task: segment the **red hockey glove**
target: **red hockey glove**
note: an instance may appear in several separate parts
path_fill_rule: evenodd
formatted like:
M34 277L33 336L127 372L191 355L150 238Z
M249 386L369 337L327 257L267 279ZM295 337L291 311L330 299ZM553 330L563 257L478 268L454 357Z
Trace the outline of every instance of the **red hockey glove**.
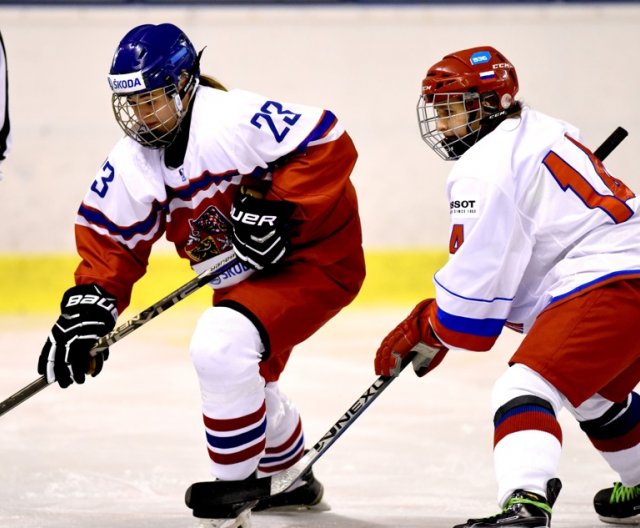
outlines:
M428 319L429 308L435 299L426 299L417 305L405 320L404 320L384 338L377 352L374 365L376 374L386 376L397 376L402 369L403 363L412 352L416 353L412 359L414 370L419 377L434 369L444 358L448 350L437 338L434 334Z

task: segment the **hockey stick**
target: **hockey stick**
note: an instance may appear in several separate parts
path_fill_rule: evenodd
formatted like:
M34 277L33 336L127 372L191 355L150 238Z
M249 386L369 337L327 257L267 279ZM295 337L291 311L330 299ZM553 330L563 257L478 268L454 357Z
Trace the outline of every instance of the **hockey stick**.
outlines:
M602 161L627 137L628 133L625 129L619 126L614 131L594 152L594 154L598 159Z
M252 502L272 496L288 489L307 472L313 465L391 383L395 378L380 376L340 418L322 438L293 466L272 476L262 478L239 481L210 481L194 483L188 488L185 498L186 505L192 509L205 507L210 510L219 509L222 515L234 510L234 516L251 507ZM615 149L628 134L622 127L618 127L593 153L602 161ZM413 355L408 355L403 362L402 369L411 361ZM234 505L239 507L229 511Z
M237 481L210 481L193 483L186 492L185 501L187 506L193 509L196 504L199 509L203 507L209 510L219 508L221 512L226 512L228 507L245 503L251 508L252 501L260 500L285 491L310 470L312 466L380 395L392 382L397 376L388 377L380 376L374 382L348 409L333 425L325 434L299 461L289 468L277 474L267 477ZM411 362L416 353L412 353L404 358L401 369ZM436 352L429 353L428 359L432 359ZM242 505L236 513L242 512Z
M91 350L91 355L94 356L101 352L142 326L186 297L214 279L229 271L241 263L232 251L229 255L216 264L211 268L204 271L188 282L135 316L98 340L96 344ZM49 385L44 375L37 379L0 403L0 417Z

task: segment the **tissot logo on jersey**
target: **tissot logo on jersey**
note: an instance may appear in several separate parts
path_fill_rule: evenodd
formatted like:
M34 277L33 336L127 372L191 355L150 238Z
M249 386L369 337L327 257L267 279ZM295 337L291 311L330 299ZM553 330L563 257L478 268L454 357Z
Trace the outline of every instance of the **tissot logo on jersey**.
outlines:
M454 200L450 201L450 216L461 216L470 217L477 216L478 213L477 200L473 199L466 200Z
M468 208L475 208L476 200L455 200L450 202L450 207L451 209Z

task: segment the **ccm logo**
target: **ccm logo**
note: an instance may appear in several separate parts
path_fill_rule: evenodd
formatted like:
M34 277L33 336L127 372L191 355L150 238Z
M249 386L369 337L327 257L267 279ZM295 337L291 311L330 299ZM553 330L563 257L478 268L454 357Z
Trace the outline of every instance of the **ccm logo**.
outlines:
M271 226L275 226L275 221L277 220L277 216L273 215L258 215L258 214L239 211L233 206L230 213L232 219L236 221L247 225L262 226L267 225Z
M476 207L475 206L475 204L476 200L466 200L458 201L460 200L450 201L450 208L453 209L463 208L463 209Z

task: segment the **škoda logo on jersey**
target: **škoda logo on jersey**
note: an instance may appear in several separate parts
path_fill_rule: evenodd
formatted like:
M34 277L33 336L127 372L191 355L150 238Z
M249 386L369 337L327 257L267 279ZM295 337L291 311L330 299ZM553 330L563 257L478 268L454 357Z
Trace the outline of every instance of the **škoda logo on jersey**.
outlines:
M466 200L452 200L450 203L450 215L453 217L476 217L479 213L477 205L477 200L473 199Z

